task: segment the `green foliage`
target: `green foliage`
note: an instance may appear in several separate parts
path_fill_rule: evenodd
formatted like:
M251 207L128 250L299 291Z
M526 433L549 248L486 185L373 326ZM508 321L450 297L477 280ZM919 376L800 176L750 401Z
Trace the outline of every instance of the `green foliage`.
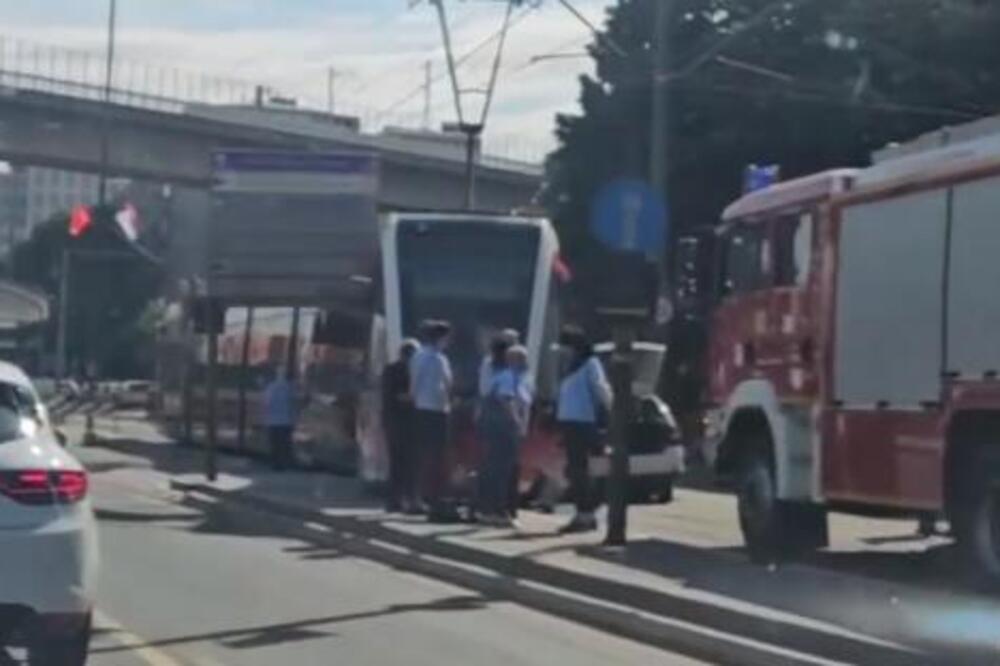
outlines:
M80 372L88 361L95 361L102 374L115 377L132 377L147 375L152 367L151 347L156 329L150 324L151 304L159 293L161 276L158 269L134 251L116 230L112 208L95 209L93 225L81 236L73 239L68 233L68 214L57 215L35 228L30 238L15 248L12 261L14 280L41 288L54 305L58 303L63 252L69 250L69 309L67 319L67 347L70 371ZM57 323L54 319L46 338L47 348L54 351Z
M834 167L865 165L872 150L947 125L998 112L1000 93L995 65L1000 55L1000 4L974 0L817 0L674 0L669 32L668 175L669 206L675 234L714 224L724 206L740 194L744 167L750 163L779 163L786 178ZM587 225L590 203L602 184L622 175L645 176L649 157L653 17L655 0L621 0L608 14L604 34L627 51L625 57L596 44L590 47L596 75L581 77L581 115L558 118L558 147L549 157L547 201L582 287L599 272L601 250L590 240ZM727 60L701 59L709 52Z

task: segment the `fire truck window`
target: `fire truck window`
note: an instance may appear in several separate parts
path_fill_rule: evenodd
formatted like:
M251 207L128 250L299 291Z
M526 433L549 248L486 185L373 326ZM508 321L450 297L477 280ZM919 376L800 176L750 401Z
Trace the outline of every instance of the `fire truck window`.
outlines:
M743 293L755 290L764 286L767 272L765 263L770 263L770 252L764 241L760 228L739 228L734 230L726 242L725 262L722 285L722 296Z
M774 285L779 286L804 285L808 276L811 254L812 232L812 221L809 215L782 218L776 224L774 230L775 249L774 266Z

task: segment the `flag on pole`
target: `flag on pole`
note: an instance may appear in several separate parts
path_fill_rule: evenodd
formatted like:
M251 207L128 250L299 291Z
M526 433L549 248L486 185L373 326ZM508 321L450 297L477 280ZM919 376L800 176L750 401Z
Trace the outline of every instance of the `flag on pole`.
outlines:
M568 264L565 262L560 254L556 254L553 260L552 270L561 283L568 283L572 281L573 277L572 271Z
M80 237L92 224L92 216L90 208L81 204L77 204L72 208L70 216L68 233L72 237Z
M126 202L120 210L115 214L115 220L121 230L125 236L130 242L134 242L138 239L140 230L140 223L137 209L130 202Z

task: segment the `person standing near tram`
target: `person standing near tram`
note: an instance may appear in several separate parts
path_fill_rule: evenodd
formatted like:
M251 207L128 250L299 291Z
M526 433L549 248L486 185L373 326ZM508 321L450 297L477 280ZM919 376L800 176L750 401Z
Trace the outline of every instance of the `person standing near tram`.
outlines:
M451 337L451 325L442 321L427 321L421 327L423 345L410 359L410 392L414 407L414 428L418 441L425 482L424 494L429 504L428 519L432 522L453 522L458 520L458 515L454 507L447 502L448 480L447 460L449 441L449 421L453 380L451 365L445 353Z
M561 381L558 394L557 417L567 458L567 475L576 512L572 520L559 531L566 533L589 531L597 528L595 513L598 502L589 473L589 457L600 448L599 422L600 410L610 413L613 400L613 393L603 368L593 349L593 345L582 330L568 327L561 336L560 345L570 353L569 369Z

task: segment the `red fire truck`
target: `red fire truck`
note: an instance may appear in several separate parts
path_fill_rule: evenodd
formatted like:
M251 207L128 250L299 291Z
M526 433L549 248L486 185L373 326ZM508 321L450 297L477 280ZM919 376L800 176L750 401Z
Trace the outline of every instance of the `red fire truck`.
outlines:
M726 209L718 237L719 273L716 305L712 313L707 367L709 396L707 454L717 473L737 489L740 525L751 557L770 562L792 549L825 545L828 510L881 515L945 515L964 553L987 580L1000 583L1000 221L1000 122L993 120L944 131L876 153L874 165L862 170L836 170L781 183L742 197Z

